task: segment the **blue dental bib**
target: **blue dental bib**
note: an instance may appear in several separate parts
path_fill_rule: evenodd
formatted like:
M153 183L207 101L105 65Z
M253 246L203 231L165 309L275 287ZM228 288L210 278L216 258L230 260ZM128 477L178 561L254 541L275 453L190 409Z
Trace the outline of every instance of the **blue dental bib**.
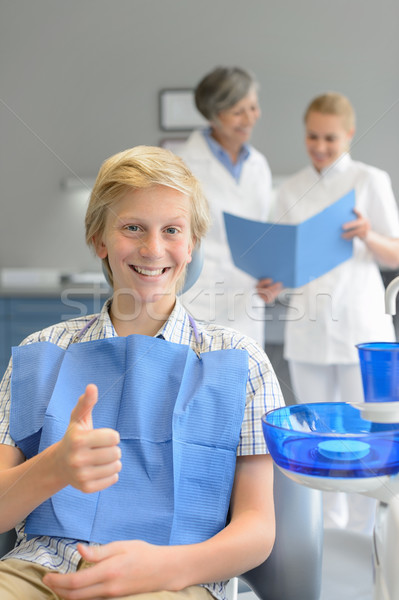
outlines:
M62 438L68 426L71 412L88 383L95 383L99 390L99 400L93 410L93 427L112 427L120 432L123 466L118 483L98 493L85 494L68 485L34 510L27 519L25 530L29 536L46 535L99 543L130 539L141 539L156 544L183 544L200 542L214 535L225 526L235 469L236 453L245 406L248 358L244 350L221 350L202 354L201 359L187 346L145 336L133 335L72 344L65 350L47 341L13 348L13 368L11 384L10 434L28 459Z

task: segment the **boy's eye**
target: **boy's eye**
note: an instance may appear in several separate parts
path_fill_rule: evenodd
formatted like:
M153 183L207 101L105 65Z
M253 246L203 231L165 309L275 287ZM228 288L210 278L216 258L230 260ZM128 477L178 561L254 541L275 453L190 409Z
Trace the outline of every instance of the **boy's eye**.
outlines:
M169 227L166 229L166 233L170 234L174 234L178 232L178 229L174 227Z
M128 231L134 232L138 232L139 230L139 226L137 225L126 225L125 228Z

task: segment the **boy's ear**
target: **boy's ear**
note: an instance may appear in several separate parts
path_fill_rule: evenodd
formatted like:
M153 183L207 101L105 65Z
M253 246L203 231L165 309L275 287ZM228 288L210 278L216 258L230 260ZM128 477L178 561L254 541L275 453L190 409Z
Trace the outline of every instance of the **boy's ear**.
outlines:
M188 249L189 257L187 261L187 264L191 263L191 262L193 258L193 251L195 250L196 244L197 243L196 238L192 238L191 242Z
M97 255L100 259L104 259L106 258L108 254L106 246L102 240L102 236L98 235L94 235L92 239L93 245L95 249Z

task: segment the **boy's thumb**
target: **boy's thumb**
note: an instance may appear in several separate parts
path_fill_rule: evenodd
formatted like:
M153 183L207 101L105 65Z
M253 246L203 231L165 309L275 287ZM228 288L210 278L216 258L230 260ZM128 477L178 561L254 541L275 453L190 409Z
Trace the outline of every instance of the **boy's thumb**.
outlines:
M94 563L98 562L107 557L107 545L101 546L92 546L80 543L78 545L78 550L80 554L85 561L90 563Z
M76 405L71 414L70 423L76 423L80 422L82 425L88 429L93 429L92 412L93 408L97 402L98 398L98 391L97 387L93 384L89 384L86 388L85 392L79 399Z

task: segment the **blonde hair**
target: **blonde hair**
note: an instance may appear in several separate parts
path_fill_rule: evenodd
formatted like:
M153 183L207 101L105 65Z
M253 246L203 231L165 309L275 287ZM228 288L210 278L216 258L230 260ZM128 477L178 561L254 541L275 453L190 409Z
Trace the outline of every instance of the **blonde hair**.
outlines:
M352 105L347 97L339 93L333 92L328 92L313 99L306 109L304 116L304 122L306 123L310 113L315 112L325 114L336 115L342 117L343 126L348 133L355 128L355 113Z
M193 175L182 160L170 151L159 147L143 146L138 146L119 153L107 159L101 167L92 190L85 218L86 241L89 246L95 248L95 238L101 237L105 229L108 210L119 201L128 190L143 189L158 185L169 187L182 193L190 199L191 233L193 243L198 243L205 236L210 224L210 220L208 204L199 182ZM107 257L102 261L112 284L113 282L112 272Z

